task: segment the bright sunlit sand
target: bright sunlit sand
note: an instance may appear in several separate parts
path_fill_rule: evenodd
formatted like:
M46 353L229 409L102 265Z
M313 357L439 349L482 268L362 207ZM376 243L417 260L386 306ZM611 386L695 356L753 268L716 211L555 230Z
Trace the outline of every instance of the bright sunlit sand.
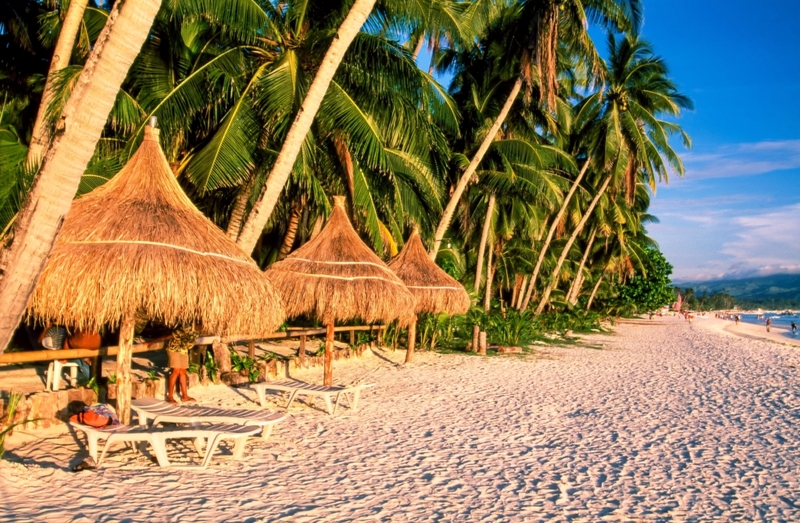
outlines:
M346 382L363 377L379 386L365 391L358 413L344 411L334 417L299 403L267 443L252 439L243 462L232 462L226 445L205 472L162 470L147 457L119 446L99 471L69 472L87 453L71 434L52 430L26 444L16 435L5 461L0 462L0 496L14 514L0 512L3 521L270 521L371 520L412 521L436 519L465 521L612 520L795 520L800 517L800 480L796 474L800 433L800 394L796 385L800 356L797 348L722 332L723 321L685 321L669 318L647 325L618 325L613 333L586 337L580 347L541 348L536 356L483 358L421 352L413 365L401 366L403 352L382 352L335 364L337 379ZM216 386L192 389L202 404L258 408L250 390ZM170 445L170 460L196 459L188 442ZM320 380L321 368L298 372L299 379Z

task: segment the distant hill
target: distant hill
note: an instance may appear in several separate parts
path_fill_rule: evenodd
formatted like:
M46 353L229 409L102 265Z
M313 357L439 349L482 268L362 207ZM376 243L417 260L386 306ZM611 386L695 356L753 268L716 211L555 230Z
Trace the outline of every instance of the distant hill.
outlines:
M674 285L681 288L693 288L697 296L704 293L711 294L717 292L724 292L734 297L740 305L747 307L780 308L800 308L800 274L775 274L777 275L755 277L739 279L727 279L699 282L675 282Z

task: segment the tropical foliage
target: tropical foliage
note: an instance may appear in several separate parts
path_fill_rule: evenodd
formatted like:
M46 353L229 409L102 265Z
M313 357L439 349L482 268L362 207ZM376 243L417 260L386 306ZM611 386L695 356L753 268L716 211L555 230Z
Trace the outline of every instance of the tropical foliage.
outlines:
M331 210L330 196L346 194L351 218L362 237L385 259L396 254L413 226L418 226L438 263L470 289L486 325L498 343L532 338L544 328L569 329L565 325L595 325L585 310L652 310L666 298L669 270L644 226L656 219L647 210L658 183L684 171L677 148L691 143L676 121L691 104L670 77L666 63L637 33L642 21L641 0L418 0L379 0L338 64L280 195L252 254L263 268L315 235ZM118 93L104 132L84 175L77 195L90 191L114 176L137 145L150 118L156 116L164 149L181 184L200 209L236 240L262 193L304 100L353 1L178 0L163 3L146 41ZM0 226L5 243L13 239L14 222L37 171L25 161L36 115L68 3L36 0L3 0L0 31ZM53 97L45 112L49 129L57 136L62 111L104 25L110 4L88 3L68 66L53 73ZM457 334L453 318L420 318L420 337L428 345ZM415 60L426 43L433 56L420 68ZM601 46L590 37L601 32L607 35ZM495 313L507 320L491 327ZM536 317L549 310L547 324Z

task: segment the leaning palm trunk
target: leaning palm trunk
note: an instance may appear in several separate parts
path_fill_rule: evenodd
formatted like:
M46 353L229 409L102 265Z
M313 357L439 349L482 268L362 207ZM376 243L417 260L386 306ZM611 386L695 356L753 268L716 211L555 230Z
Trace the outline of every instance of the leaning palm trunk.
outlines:
M522 310L521 306L524 300L525 293L528 285L528 276L524 276L521 287L516 301L511 305L517 309Z
M613 175L609 175L603 183L601 187L598 191L578 224L570 237L559 258L553 271L551 281L546 287L541 298L536 310L536 314L540 314L549 300L550 295L558 280L558 276L565 260L572 246L585 225L611 182Z
M530 282L527 293L519 308L521 310L525 310L530 302L537 278L548 250L559 224L560 224L571 200L586 172L590 163L590 159L587 159L578 175L574 181L569 191L565 197L559 210L552 222L545 240L540 250L538 258L531 276Z
M376 0L356 0L337 32L323 59L322 63L288 132L282 148L260 195L246 221L237 243L246 252L252 252L256 243L272 213L287 181L303 143L312 125L325 94L342 59L349 46L360 30L371 12Z
M468 166L462 175L444 211L435 233L434 244L430 252L430 259L435 260L443 238L452 221L457 206L463 193L502 125L518 95L523 83L522 76L515 83L503 107Z
M588 241L588 243L578 269L574 278L567 296L568 302L573 305L576 303L578 298L583 281L583 275L582 273L596 237L597 227L595 227L592 232Z
M91 158L122 83L148 34L154 18L161 4L160 0L130 0L116 3L70 98L64 110L65 132L56 138L44 157L40 171L15 224L13 244L3 254L3 278L0 282L0 301L3 305L0 315L0 354L4 350L21 320L30 297L53 245L62 221L69 210L88 162Z
M27 165L31 167L39 163L43 153L49 144L51 138L49 126L45 124L47 110L54 96L53 88L56 72L68 66L78 32L82 23L84 12L89 0L71 0L64 19L62 23L61 28L49 69L33 128L27 158Z
M601 274L596 283L591 293L586 306L586 311L589 311L591 308L591 306L604 277L604 274Z
M480 240L479 249L476 267L476 272L474 284L474 289L477 293L479 289L482 276L483 262L484 259L486 246L491 226L491 222L496 201L496 197L494 192L492 192L489 197L484 224Z
M287 227L287 231L277 257L278 261L283 260L290 253L295 240L302 213L302 205L298 205L293 208Z
M251 178L240 187L237 193L226 232L228 237L235 241L237 238L241 229L245 213L247 203L249 199L255 183L255 175L252 175Z

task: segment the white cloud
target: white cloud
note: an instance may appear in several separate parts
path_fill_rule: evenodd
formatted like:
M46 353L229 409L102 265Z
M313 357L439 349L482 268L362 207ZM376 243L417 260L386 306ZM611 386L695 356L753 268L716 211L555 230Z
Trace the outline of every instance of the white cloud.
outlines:
M682 155L686 169L686 179L693 180L756 175L776 171L800 168L800 140L782 140L735 144L723 146L710 153L687 153Z
M711 209L670 219L670 225L657 232L663 233L661 240L665 253L676 264L675 279L681 281L699 281L715 279L743 277L781 273L800 273L800 239L797 235L796 225L800 219L800 202L764 211L735 212Z

